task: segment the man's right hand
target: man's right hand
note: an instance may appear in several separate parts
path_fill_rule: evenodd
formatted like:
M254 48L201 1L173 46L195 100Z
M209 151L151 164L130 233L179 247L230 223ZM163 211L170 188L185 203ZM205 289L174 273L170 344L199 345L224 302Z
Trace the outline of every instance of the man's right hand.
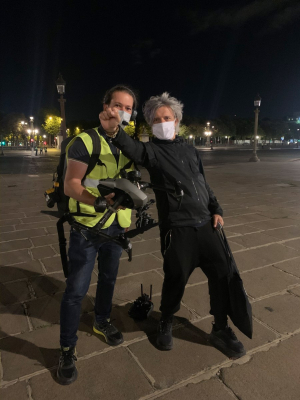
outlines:
M116 107L112 108L107 106L106 110L102 111L99 115L100 122L104 130L108 133L112 133L112 134L116 131L118 126L121 121L121 119L119 115L118 110Z

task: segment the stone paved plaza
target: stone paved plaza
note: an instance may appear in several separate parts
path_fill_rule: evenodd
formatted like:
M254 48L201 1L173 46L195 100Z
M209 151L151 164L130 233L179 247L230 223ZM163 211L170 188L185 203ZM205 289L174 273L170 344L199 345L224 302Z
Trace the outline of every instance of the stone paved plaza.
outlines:
M56 228L56 218L48 214L43 193L51 184L51 174L35 171L33 175L23 174L1 174L1 240L0 297L1 301L0 364L0 400L34 400L153 399L174 400L178 399L249 400L300 400L300 160L298 152L288 160L278 161L275 157L259 163L231 163L206 168L206 177L224 209L225 229L253 309L254 333L252 341L235 329L247 350L247 354L239 360L231 360L206 342L211 326L207 280L201 270L195 270L188 282L181 306L174 323L174 350L167 352L160 351L154 346L163 275L158 231L157 227L133 240L133 261L129 263L125 252L122 257L115 292L112 316L114 323L123 333L125 341L120 347L110 347L92 333L93 309L97 278L97 267L93 273L90 288L83 305L77 345L79 379L69 387L60 386L54 379L59 353L59 307L65 284L60 261ZM149 284L153 285L154 312L146 322L134 322L128 315L129 306L139 295L141 282L149 295ZM155 206L151 215L157 216ZM149 178L144 170L144 179Z

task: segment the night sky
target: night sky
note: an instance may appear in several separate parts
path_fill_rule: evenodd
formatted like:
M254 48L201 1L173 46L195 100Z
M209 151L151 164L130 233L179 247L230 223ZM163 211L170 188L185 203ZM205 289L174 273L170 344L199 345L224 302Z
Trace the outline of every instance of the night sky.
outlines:
M66 122L73 120L96 120L102 107L102 97L106 89L118 83L126 83L138 90L140 99L139 113L144 101L151 96L167 91L184 102L184 114L212 119L222 114L253 117L253 98L258 91L262 98L261 117L282 118L300 110L300 0L213 1L118 1L21 1L2 1L1 24L1 112L22 112L26 115L36 115L41 108L59 107L55 81L60 71L66 81Z

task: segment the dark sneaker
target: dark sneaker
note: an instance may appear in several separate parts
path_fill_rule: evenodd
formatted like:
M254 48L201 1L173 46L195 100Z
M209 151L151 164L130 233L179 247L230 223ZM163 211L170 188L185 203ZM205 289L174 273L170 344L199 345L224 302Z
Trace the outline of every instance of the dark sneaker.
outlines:
M212 331L209 337L209 342L228 357L234 359L240 358L246 354L245 349L243 345L237 338L232 329L228 326L223 330L215 330L214 325L213 326Z
M59 363L57 371L57 376L58 382L62 385L68 385L75 381L77 379L78 373L75 365L75 361L77 361L76 355L76 351L75 347L61 347L61 354L59 359Z
M108 344L111 346L115 346L120 345L124 341L122 333L109 321L106 321L102 323L97 323L95 320L94 324L93 329L94 332L103 336Z
M172 327L173 317L170 317L166 319L162 319L159 323L156 343L158 348L162 350L170 350L173 348Z

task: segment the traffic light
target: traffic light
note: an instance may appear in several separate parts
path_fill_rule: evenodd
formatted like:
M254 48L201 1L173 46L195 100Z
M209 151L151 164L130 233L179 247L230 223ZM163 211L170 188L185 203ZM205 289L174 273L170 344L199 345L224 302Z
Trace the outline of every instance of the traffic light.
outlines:
M3 147L5 145L5 141L2 141L1 144Z
M32 137L30 141L33 142L34 140Z

